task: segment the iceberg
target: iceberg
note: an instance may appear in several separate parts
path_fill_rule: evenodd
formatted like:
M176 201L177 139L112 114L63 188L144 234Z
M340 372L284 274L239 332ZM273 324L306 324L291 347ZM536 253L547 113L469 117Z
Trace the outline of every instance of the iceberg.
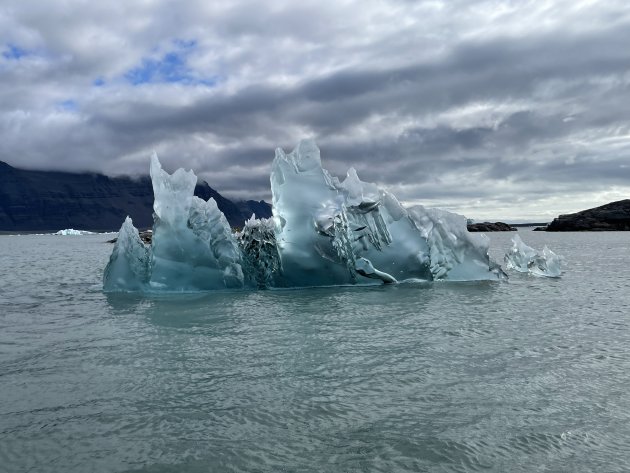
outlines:
M499 265L491 261L488 255L489 241L485 235L468 233L465 217L445 211L417 206L406 208L388 191L370 183L362 182L352 167L342 182L322 167L320 151L313 140L302 140L290 154L277 148L270 175L273 210L273 217L259 220L253 214L240 232L233 232L213 199L205 201L193 195L196 177L192 171L177 170L171 175L163 170L156 155L152 157L150 171L155 196L152 246L144 246L129 218L124 222L104 276L104 290L109 291L198 291L228 289L258 289L340 285L391 284L407 280L439 281L499 280L507 277Z
M83 230L76 230L71 228L69 229L65 229L57 231L54 235L67 236L71 236L90 235L95 234L94 232Z
M541 253L539 253L534 249L526 245L522 240L519 235L515 235L512 239L513 245L509 252L505 256L506 268L542 277L560 277L562 272L562 257L556 254L545 245Z

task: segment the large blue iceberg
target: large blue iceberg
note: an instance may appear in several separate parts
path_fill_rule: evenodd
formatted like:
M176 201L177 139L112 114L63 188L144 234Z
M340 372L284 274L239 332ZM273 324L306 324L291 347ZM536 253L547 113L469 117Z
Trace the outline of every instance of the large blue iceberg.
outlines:
M343 181L330 175L321 165L320 152L314 141L304 140L289 154L277 148L271 172L271 187L273 198L273 217L269 219L250 218L240 232L234 232L212 198L205 201L193 195L197 179L193 172L180 169L170 175L163 170L156 155L151 160L151 177L155 196L152 246L145 245L128 217L123 224L104 275L104 291L164 291L179 292L233 289L277 288L344 285L386 284L412 280L497 280L506 277L499 265L492 262L488 255L489 241L485 235L467 232L465 217L445 211L417 206L404 208L393 194L373 184L361 182L352 167Z

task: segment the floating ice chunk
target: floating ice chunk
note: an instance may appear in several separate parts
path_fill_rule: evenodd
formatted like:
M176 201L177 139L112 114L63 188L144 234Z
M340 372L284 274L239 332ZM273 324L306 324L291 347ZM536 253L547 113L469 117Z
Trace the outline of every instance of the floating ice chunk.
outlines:
M538 276L551 277L560 277L562 272L562 265L563 261L562 257L556 254L545 245L542 252L542 255L537 255L533 262L533 264L530 268L531 273Z
M429 209L418 205L408 209L409 214L429 246L428 262L433 279L464 280L493 279L502 279L506 277L499 265L491 261L488 255L489 240L485 235L477 233L471 233L467 231L467 221L464 216L438 209Z
M541 254L524 243L518 234L512 238L513 245L509 252L505 255L506 268L543 277L557 277L561 276L562 268L562 258L549 249L545 246Z
M133 225L131 217L127 217L122 225L107 266L104 273L104 277L103 286L105 291L142 291L148 289L149 273L149 265L150 261L149 250L142 241L137 230Z
M57 231L54 235L71 236L88 235L95 234L94 232L83 230L76 230L71 228L69 229L65 229Z
M513 269L519 272L529 273L529 264L533 261L537 254L535 250L524 243L518 234L512 238L513 245L510 251L505 256L504 260L508 269Z

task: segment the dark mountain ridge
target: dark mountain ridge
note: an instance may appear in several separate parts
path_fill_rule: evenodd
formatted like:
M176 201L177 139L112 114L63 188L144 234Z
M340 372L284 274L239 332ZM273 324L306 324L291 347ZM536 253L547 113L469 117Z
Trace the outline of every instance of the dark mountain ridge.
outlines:
M94 173L76 173L52 171L37 171L18 169L0 161L0 231L55 231L68 228L96 231L115 231L119 229L124 219L129 214L137 228L149 228L152 224L153 191L150 178L146 176L135 179L128 177L111 177ZM271 206L263 201L244 201L234 202L224 197L205 182L200 182L195 189L195 195L207 201L212 196L232 227L241 227L253 212L258 217L271 217Z

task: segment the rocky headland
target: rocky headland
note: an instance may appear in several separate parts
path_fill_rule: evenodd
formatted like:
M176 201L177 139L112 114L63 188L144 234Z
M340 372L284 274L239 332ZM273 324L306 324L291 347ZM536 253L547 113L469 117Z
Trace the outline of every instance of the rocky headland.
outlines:
M577 231L630 231L630 199L625 199L575 213L562 215L554 219L548 226L540 228L539 230L552 232Z
M517 231L517 228L506 223L502 222L483 222L481 223L472 223L467 225L468 231L471 232L488 232L511 231Z

